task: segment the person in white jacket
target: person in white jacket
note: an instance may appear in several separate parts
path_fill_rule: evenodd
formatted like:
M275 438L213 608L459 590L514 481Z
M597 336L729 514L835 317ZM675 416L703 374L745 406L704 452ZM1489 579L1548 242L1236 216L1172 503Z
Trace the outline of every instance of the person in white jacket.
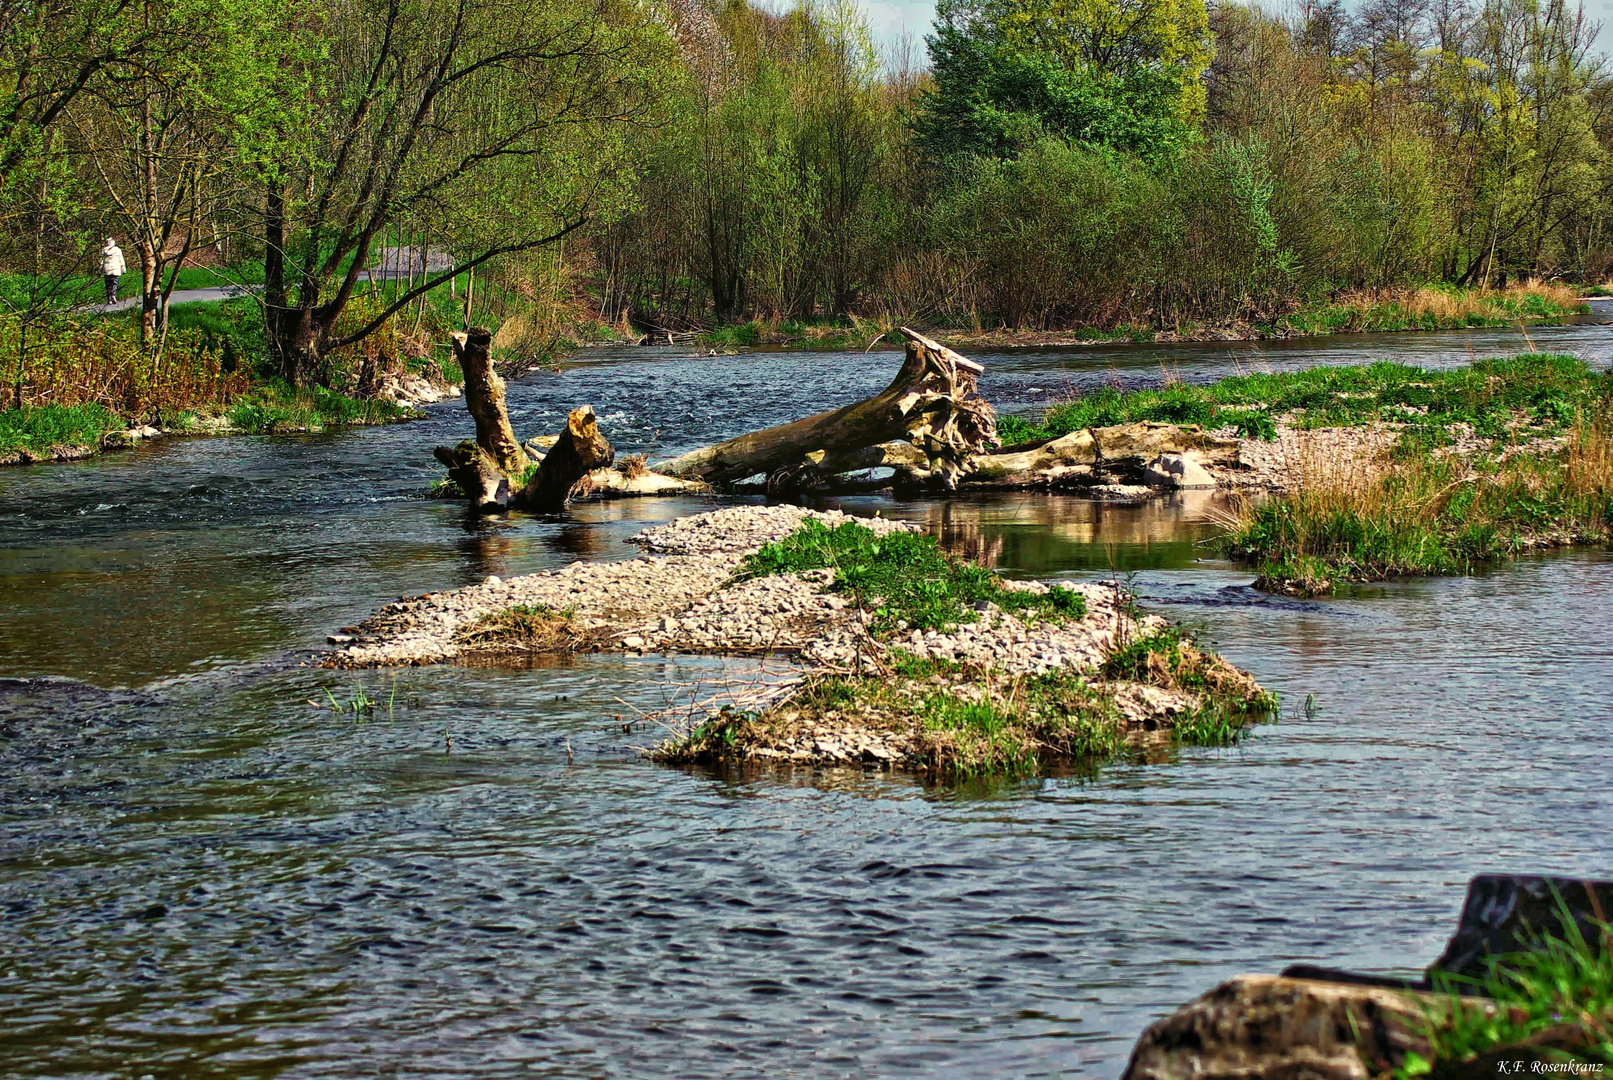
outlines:
M114 239L109 237L101 253L101 266L106 288L106 304L117 303L117 290L120 277L127 271L124 255Z

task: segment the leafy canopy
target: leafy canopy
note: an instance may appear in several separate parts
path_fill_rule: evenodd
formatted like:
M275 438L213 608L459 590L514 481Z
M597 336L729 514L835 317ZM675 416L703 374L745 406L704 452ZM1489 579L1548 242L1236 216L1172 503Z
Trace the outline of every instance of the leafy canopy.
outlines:
M1201 78L1213 55L1205 0L941 0L934 34L928 38L936 89L926 95L914 125L921 145L934 158L969 154L1011 158L1046 134L1089 145L1124 150L1149 159L1174 158L1193 141L1206 104Z

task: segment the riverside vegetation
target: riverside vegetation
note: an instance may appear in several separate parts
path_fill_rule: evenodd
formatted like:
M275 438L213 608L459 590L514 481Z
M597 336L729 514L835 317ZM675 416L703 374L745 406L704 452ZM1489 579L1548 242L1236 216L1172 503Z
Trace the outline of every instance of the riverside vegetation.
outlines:
M1232 377L1205 387L1173 383L1159 389L1125 392L1106 388L1056 404L1037 419L1006 416L998 426L1005 439L1030 441L1099 425L1149 420L1227 429L1256 440L1274 439L1280 428L1297 434L1293 480L1277 497L1238 499L1223 544L1230 553L1257 566L1261 587L1301 594L1325 593L1339 584L1415 575L1460 573L1536 548L1613 539L1613 374L1595 374L1577 357L1532 354L1440 372L1391 363ZM1309 448L1307 433L1352 428L1371 436L1347 447Z
M1524 1056L1613 1067L1613 934L1606 923L1593 927L1589 938L1572 916L1564 912L1557 928L1542 928L1527 949L1489 958L1487 974L1481 979L1434 974L1434 990L1446 997L1441 1007L1429 1010L1424 1030L1430 1046L1429 1058L1413 1054L1396 1074L1398 1080L1443 1073L1441 1066ZM1474 996L1494 1004L1493 1008L1473 1008L1470 1003Z
M267 354L256 303L248 298L174 308L166 335L157 348L141 345L137 321L128 316L60 313L32 321L0 313L0 400L10 407L0 409L0 459L19 461L81 456L115 443L115 433L151 426L169 434L274 433L399 422L419 415L414 409L376 393L401 375L424 375L436 385L451 385L461 377L451 363L398 355L395 327L359 346L328 357L324 381L295 387L279 377Z
M155 356L184 347L174 289L221 280L249 283L259 366L291 386L343 391L344 351L367 348L390 360L442 359L444 330L492 323L504 359L530 365L569 340L710 330L727 343L820 339L861 345L897 324L951 328L957 341L1242 336L1542 320L1576 310L1573 285L1598 286L1611 270L1608 76L1593 52L1595 26L1563 0L1461 0L1431 7L1312 3L1289 18L1246 5L1169 0L1135 12L1119 1L942 0L922 58L909 41L881 49L855 0L767 8L741 0L471 0L404 5L384 0L166 0L133 7L119 0L49 0L0 25L0 303L22 328L7 343L20 370L68 331L58 318L93 292L99 238L122 237L138 297L133 336Z

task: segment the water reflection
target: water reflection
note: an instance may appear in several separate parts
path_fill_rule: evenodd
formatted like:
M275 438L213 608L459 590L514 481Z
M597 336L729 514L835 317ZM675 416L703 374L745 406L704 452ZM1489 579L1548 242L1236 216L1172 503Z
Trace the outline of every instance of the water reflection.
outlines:
M1002 493L941 500L923 499L894 501L874 496L823 500L821 504L861 515L881 514L921 522L952 551L1021 577L1073 571L1185 568L1215 554L1210 542L1226 528L1222 522L1231 508L1226 496L1213 490L1183 492L1139 502L1122 503L1060 493Z

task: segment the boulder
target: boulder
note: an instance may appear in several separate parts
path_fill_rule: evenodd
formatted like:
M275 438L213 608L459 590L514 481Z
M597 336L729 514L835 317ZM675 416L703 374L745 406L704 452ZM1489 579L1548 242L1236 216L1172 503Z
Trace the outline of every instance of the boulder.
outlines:
M1470 882L1459 923L1443 954L1428 968L1430 979L1439 972L1481 978L1488 973L1486 957L1531 949L1543 931L1561 939L1563 932L1562 911L1572 917L1583 940L1599 948L1605 940L1597 925L1613 919L1613 882L1529 875L1478 875Z
M1151 487L1182 489L1200 489L1217 487L1216 481L1196 458L1192 452L1162 454L1149 461L1144 468L1144 480Z
M1431 1049L1421 1034L1421 1005L1436 1007L1448 999L1370 986L1340 984L1251 974L1230 980L1147 1028L1135 1047L1123 1080L1252 1080L1256 1078L1313 1078L1317 1080L1366 1080L1400 1066L1412 1051L1426 1058Z

